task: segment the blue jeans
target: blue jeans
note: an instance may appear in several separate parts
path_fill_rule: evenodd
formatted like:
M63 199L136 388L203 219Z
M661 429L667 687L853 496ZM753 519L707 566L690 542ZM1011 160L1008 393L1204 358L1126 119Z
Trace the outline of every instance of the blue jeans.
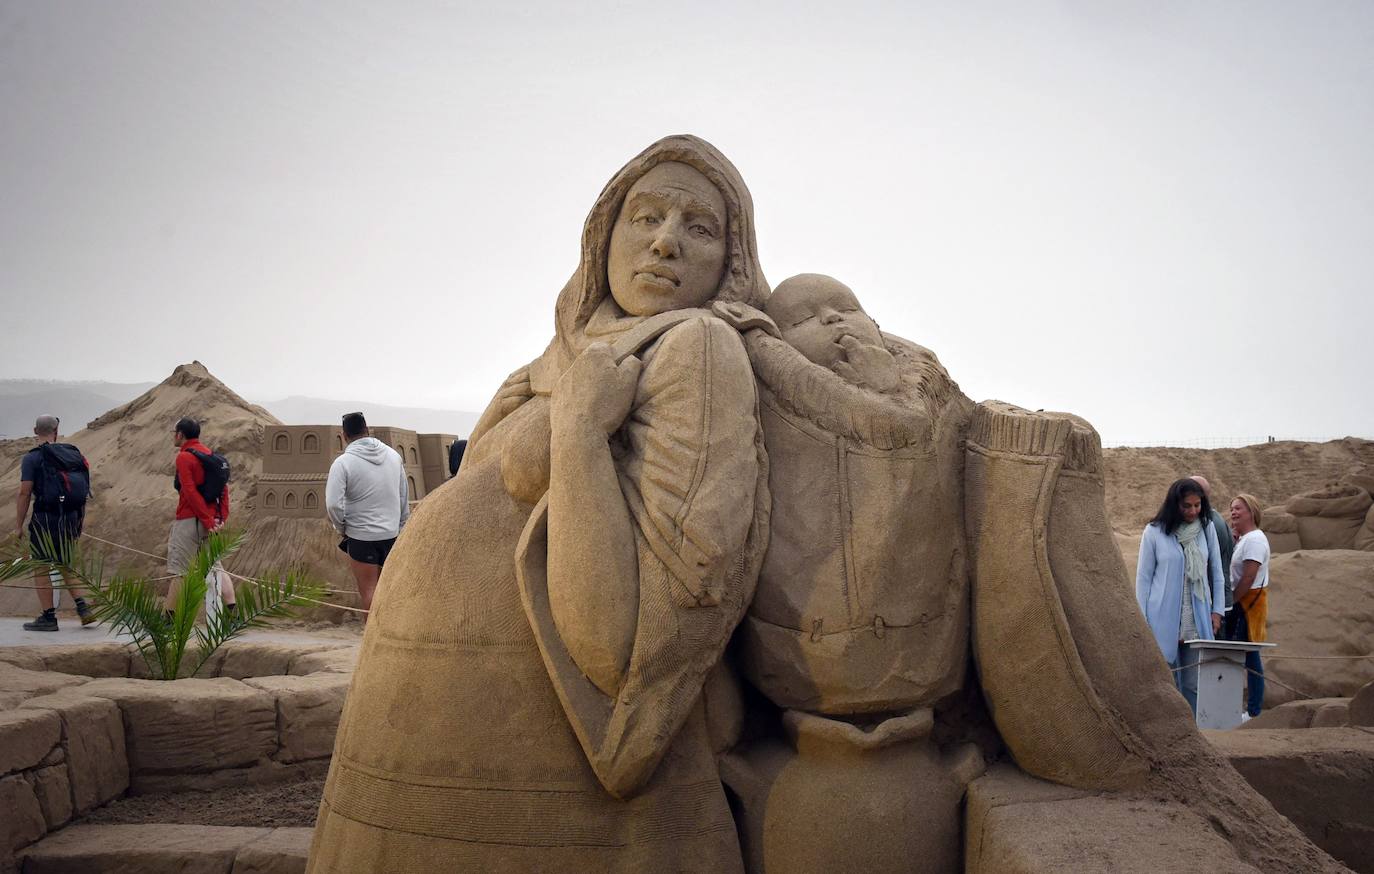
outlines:
M1177 660L1170 664L1176 686L1182 694L1195 716L1197 709L1197 695L1198 665L1200 661L1201 651L1196 647L1179 643Z
M1262 662L1259 652L1246 652L1245 663L1247 670L1247 692L1246 709L1249 716L1254 717L1261 713L1265 687ZM1239 641L1250 641L1248 623L1244 612L1238 605L1226 614L1227 639Z

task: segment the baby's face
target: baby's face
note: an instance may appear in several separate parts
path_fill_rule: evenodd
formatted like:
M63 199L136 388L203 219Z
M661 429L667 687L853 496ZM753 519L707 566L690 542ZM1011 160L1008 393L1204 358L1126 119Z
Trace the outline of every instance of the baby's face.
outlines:
M840 337L848 335L866 346L883 347L881 335L877 326L862 309L852 291L846 286L832 278L813 274L805 274L786 280L776 288L765 304L765 311L778 326L784 339L813 363L829 368L845 358L845 351L840 342Z

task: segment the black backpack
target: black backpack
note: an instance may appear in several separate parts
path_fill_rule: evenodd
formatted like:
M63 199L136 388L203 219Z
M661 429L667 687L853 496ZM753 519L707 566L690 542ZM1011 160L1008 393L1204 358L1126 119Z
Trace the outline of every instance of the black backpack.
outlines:
M78 448L71 444L55 443L45 443L30 451L39 452L39 465L33 488L37 509L47 512L71 513L81 511L90 495L90 479L89 464Z
M230 463L225 456L214 452L208 453L186 447L183 451L189 452L201 462L205 474L203 482L197 486L197 490L207 504L213 507L218 504L228 484L231 473ZM179 492L181 487L179 476L174 474L174 488Z

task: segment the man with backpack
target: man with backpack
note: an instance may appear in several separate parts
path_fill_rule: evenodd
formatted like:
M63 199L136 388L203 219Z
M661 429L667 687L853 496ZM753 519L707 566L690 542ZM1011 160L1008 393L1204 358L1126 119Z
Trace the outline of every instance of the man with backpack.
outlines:
M170 529L167 553L168 573L177 576L170 584L164 606L168 612L174 612L182 578L209 534L221 527L229 516L228 462L200 441L201 425L194 419L185 416L176 423L173 441L177 448L174 482L179 498L174 520ZM217 564L206 583L212 588L220 583L220 596L226 610L233 611L236 607L235 588Z
M25 520L32 500L33 512L29 527L31 558L55 565L46 571L36 571L34 577L41 613L36 619L23 625L25 631L57 632L58 626L55 610L54 585L65 585L72 594L82 626L96 621L79 588L69 582L58 565L69 564L73 543L81 536L85 505L90 493L89 465L76 446L57 442L59 421L55 416L44 415L35 420L34 433L42 442L23 456L21 467L21 484L17 500L17 531L22 536Z

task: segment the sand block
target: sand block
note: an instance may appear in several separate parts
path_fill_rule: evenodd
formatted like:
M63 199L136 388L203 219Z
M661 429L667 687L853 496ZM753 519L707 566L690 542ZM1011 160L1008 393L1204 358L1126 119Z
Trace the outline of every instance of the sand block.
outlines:
M1349 719L1349 707L1350 699L1334 699L1315 709L1310 727L1315 728L1329 728L1344 727L1350 724Z
M1374 679L1374 659L1357 657L1369 654L1374 633L1374 611L1370 607L1370 592L1374 592L1374 553L1343 549L1309 550L1272 557L1271 584L1268 640L1280 644L1277 653L1289 656L1337 656L1341 658L1277 658L1265 661L1265 673L1278 682L1266 684L1265 708L1301 697L1277 684L1282 683L1315 697L1349 697Z
M217 676L240 679L288 674L293 661L303 656L338 648L338 644L326 643L311 644L307 643L297 644L242 642L232 642L219 649L224 655L218 667Z
M276 709L271 695L230 678L163 681L127 679L93 680L82 689L84 695L107 698L119 705L127 731L129 768L137 790L138 775L207 772L252 765L276 752Z
M1348 709L1348 724L1354 726L1374 726L1374 681L1359 690L1351 700Z
M61 721L55 714L38 711L18 709L0 712L0 775L38 766L61 740Z
M278 828L262 838L247 845L237 852L231 874L301 874L305 871L314 829L302 828Z
M83 695L81 690L67 690L55 694L33 698L25 702L21 711L51 712L60 719L62 742L72 796L77 814L82 814L122 794L129 787L129 770L126 754L126 741L123 717L118 706L111 700Z
M1317 713L1332 708L1339 712L1347 707L1350 699L1346 698L1328 697L1292 701L1264 711L1258 716L1241 725L1240 730L1275 729L1295 729L1312 727ZM1329 721L1335 713L1326 715L1323 720Z
M291 664L289 673L295 675L306 675L319 672L352 673L356 667L360 651L360 645L347 645L342 647L300 655Z
M29 777L49 831L53 830L65 824L72 817L73 809L71 790L68 777L68 767L65 763L34 770Z
M48 829L39 800L32 784L22 776L12 775L0 780L0 834L0 853L14 851L42 837Z
M242 848L265 837L271 829L186 825L158 824L154 825L77 825L64 829L24 851L19 857L25 874L69 874L76 871L99 872L103 874L230 874L237 854Z
M1204 732L1205 736L1260 793L1305 833L1317 845L1352 868L1362 871L1374 870L1374 806L1368 799L1374 783L1374 734L1355 728L1311 728L1303 730L1275 730Z
M45 669L42 659L36 654L37 647L27 646L5 646L0 648L0 662L31 671L41 671Z
M1095 794L1036 780L1009 766L999 766L968 786L965 873L970 874L1056 874L1067 871L1085 874L1146 874L1179 869L1180 860L1206 859L1205 869L1212 874L1256 874L1259 870L1241 861L1231 846L1201 817L1180 804L1121 794Z
M107 641L78 644L70 644L36 647L35 652L46 670L88 677L127 677L129 673L131 654L129 647L117 642Z
M20 700L50 693L66 687L80 685L87 682L87 678L41 670L29 670L6 663L0 663L0 694L9 695Z
M286 763L330 757L351 675L336 673L317 673L306 676L272 676L252 678L244 681L246 685L269 692L275 700L279 730L279 749L275 758Z

